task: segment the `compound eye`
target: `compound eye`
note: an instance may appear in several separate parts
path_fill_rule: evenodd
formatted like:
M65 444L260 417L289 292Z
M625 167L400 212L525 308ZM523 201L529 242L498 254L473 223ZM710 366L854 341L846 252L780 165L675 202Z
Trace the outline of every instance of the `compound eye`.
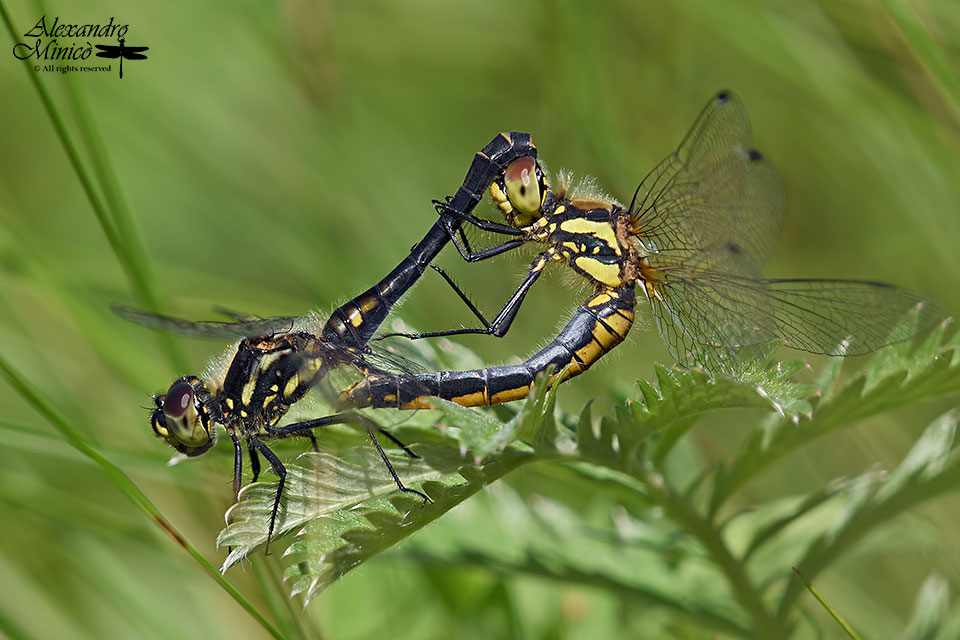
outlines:
M191 384L187 382L180 382L173 385L167 393L163 402L163 412L167 418L174 420L180 419L193 407L195 398L195 393Z
M164 438L170 438L170 433L166 426L165 417L162 408L162 395L158 399L158 408L154 410L151 416L151 426L156 434Z
M190 381L183 380L172 385L162 401L158 399L157 404L163 406L155 411L151 421L155 431L173 447L189 456L198 455L211 447L215 438L209 427L209 417L205 406L197 400L196 392Z
M510 202L518 212L529 215L537 213L540 208L542 200L541 186L537 174L536 162L533 157L525 156L512 161L507 167L504 176L507 195Z

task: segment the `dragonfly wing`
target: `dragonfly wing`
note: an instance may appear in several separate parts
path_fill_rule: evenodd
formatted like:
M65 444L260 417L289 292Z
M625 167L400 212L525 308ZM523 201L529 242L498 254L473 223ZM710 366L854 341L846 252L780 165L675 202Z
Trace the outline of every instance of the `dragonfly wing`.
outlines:
M835 280L767 280L765 284L771 298L780 333L791 348L814 353L832 353L842 344L846 355L858 355L867 353L888 345L906 340L927 330L943 318L942 310L936 302L904 289L889 284L865 281ZM917 314L915 323L905 322L905 317L911 310Z
M657 268L663 271L665 278L652 284L653 294L650 298L657 327L665 346L678 361L708 364L712 353L719 351L738 360L752 357L752 348L779 339L792 349L821 354L860 355L909 338L929 328L942 317L942 311L935 302L910 291L882 283L845 280L775 280L755 278L754 266L743 256L717 250L694 262L684 257L656 256ZM917 314L914 322L908 322L906 316L911 310Z
M212 310L216 313L226 316L238 322L260 321L264 319L263 317L253 314L247 314L240 312L218 305L213 305Z
M147 56L141 54L135 53L130 53L128 48L123 55L124 58L130 60L142 60L147 59Z
M776 170L760 153L752 149L752 137L747 113L742 103L730 92L721 92L705 108L677 150L663 161L642 181L635 194L630 210L636 233L650 251L665 251L692 256L729 241L735 243L759 264L763 264L771 253L781 232L785 208L784 190Z
M186 336L209 339L229 339L291 331L296 318L288 317L261 318L235 322L196 322L134 309L113 304L112 310L118 315L134 323L153 329Z
M664 274L664 278L650 283L648 294L656 326L666 348L677 361L687 364L710 364L719 352L736 360L749 358L753 354L747 347L769 343L778 338L772 300L762 280L757 279L759 269L748 255L728 250L712 250L691 258L682 254L658 254L650 257L650 263Z

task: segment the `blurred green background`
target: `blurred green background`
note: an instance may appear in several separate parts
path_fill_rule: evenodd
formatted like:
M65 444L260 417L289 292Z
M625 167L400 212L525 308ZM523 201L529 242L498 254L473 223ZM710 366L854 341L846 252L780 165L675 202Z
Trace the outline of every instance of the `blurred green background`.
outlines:
M501 130L530 131L548 168L595 175L604 189L628 201L640 177L676 146L706 101L721 87L737 91L751 113L756 143L781 170L789 198L787 226L767 273L774 276L866 278L894 282L939 300L948 315L960 313L960 258L960 2L789 1L575 2L272 2L140 3L88 2L4 2L21 34L45 14L69 23L127 22L127 44L150 46L148 61L126 63L122 81L114 74L38 74L79 143L72 91L86 107L138 229L164 311L207 319L213 304L269 316L331 309L387 273L436 219L429 200L455 192L475 152ZM0 351L92 441L137 481L183 533L215 561L225 555L212 544L230 497L230 447L221 443L217 456L167 469L169 450L152 437L146 416L151 397L180 375L158 338L109 314L109 303L139 304L105 237L5 30L0 42ZM5 382L0 385L0 510L0 622L28 637L265 637L265 633L92 466L66 446ZM621 604L613 594L466 568L422 568L404 559L401 550L361 568L310 605L307 625L326 637L597 637L613 627ZM959 501L938 500L908 517L924 544L901 548L895 538L881 540L819 581L845 616L882 636L903 626L922 579L935 569L960 588ZM809 449L746 491L746 498L811 490L830 478L894 463L943 404L875 419ZM548 339L587 292L556 270L538 284L506 339L465 338L490 364L529 353ZM630 343L562 391L561 406L573 410L590 397L621 398L667 356L643 315ZM487 311L497 309L530 263L523 255L467 266L449 249L440 260ZM470 323L470 318L439 278L427 276L400 309L399 317L425 331ZM723 458L745 435L739 413L715 415L694 434L704 460ZM223 345L177 340L193 372ZM239 567L228 575L257 603L254 575Z

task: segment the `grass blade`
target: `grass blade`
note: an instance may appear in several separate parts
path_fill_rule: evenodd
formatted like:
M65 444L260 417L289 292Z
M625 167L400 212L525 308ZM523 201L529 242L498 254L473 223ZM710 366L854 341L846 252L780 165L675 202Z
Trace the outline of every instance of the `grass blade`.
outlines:
M84 436L70 425L66 418L14 369L4 358L0 355L0 371L18 393L23 398L55 428L68 443L97 464L116 486L146 513L160 529L166 533L198 563L204 571L220 585L222 589L247 611L266 631L279 640L284 636L241 594L234 585L224 578L206 558L178 532L134 482L119 468L104 457L88 443Z

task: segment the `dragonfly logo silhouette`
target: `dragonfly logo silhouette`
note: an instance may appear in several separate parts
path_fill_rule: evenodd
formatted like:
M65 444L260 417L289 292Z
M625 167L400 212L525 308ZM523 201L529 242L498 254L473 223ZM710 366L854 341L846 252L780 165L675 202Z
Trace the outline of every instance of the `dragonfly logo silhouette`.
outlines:
M140 52L147 51L149 47L143 46L129 47L125 45L125 39L119 38L119 45L95 45L97 49L102 50L95 55L104 58L120 58L120 64L119 74L121 79L123 78L123 60L143 60L148 58Z

